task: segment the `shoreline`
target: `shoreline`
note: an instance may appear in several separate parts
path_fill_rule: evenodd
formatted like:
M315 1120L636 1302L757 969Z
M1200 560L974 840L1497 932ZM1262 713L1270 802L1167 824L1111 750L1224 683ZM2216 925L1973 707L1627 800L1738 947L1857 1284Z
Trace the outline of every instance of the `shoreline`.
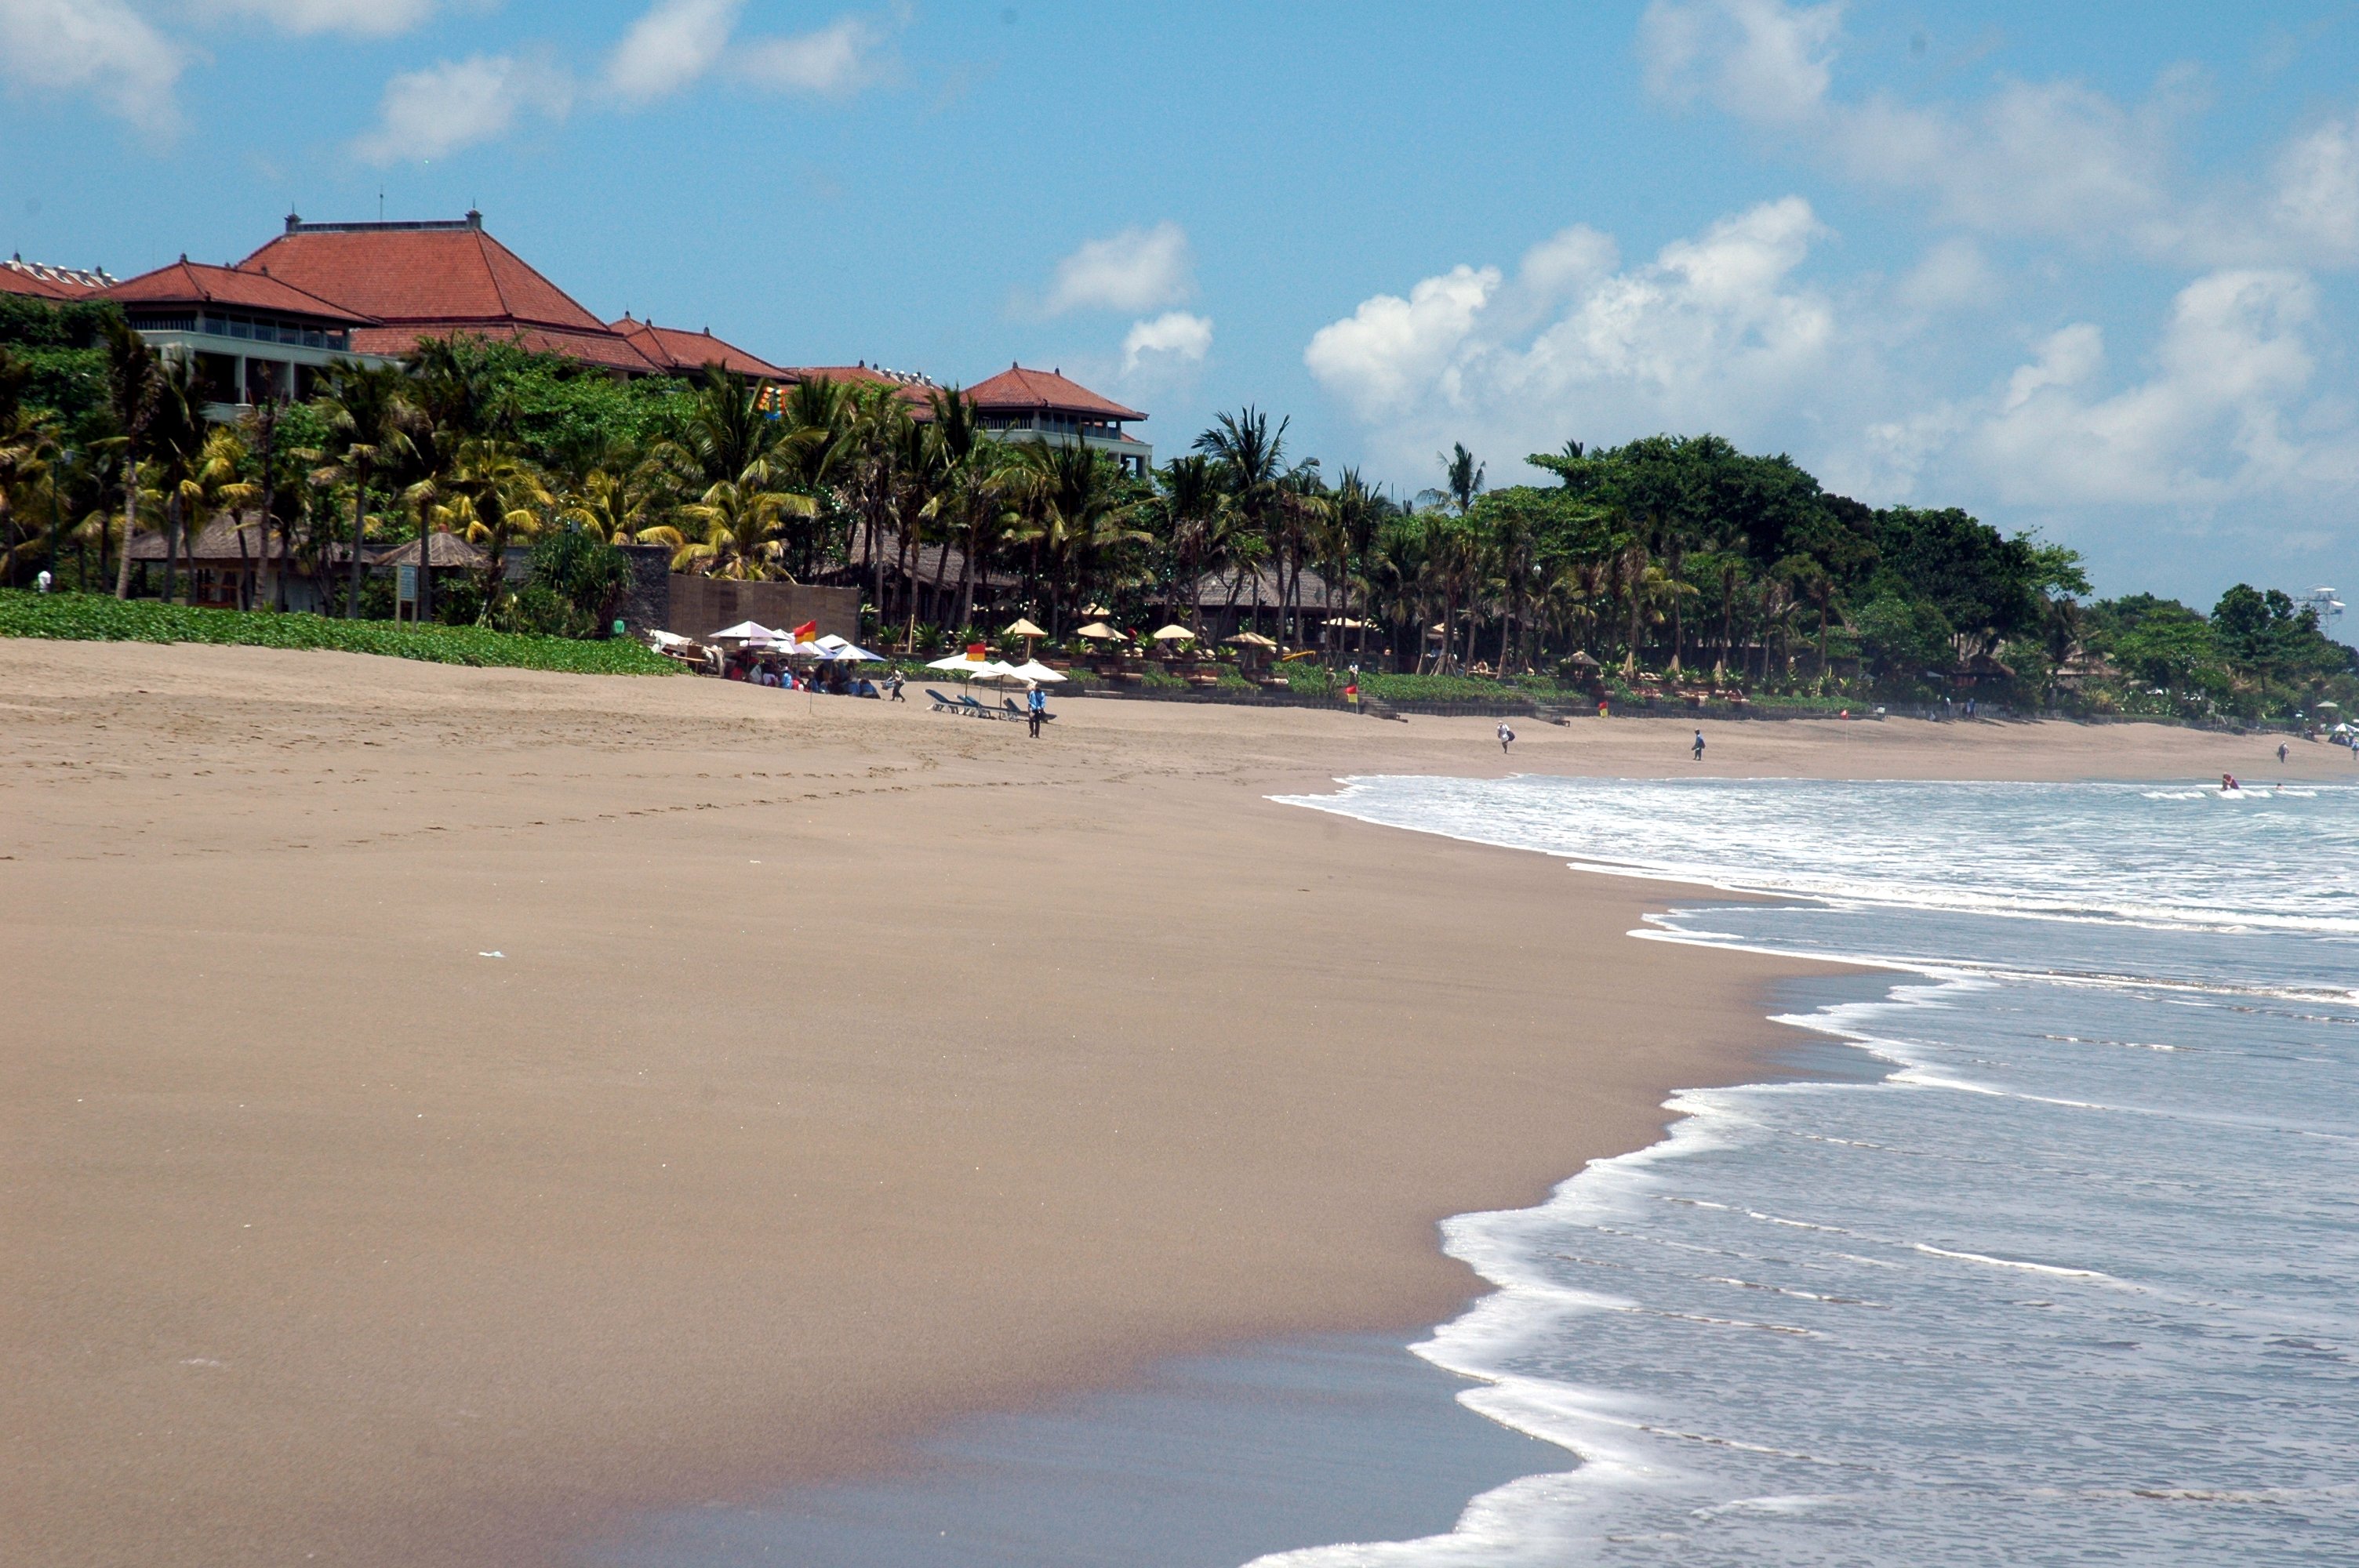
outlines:
M1668 887L1563 875L1551 858L1314 817L1261 799L1348 772L1597 771L1672 747L1685 722L1624 719L1521 740L1507 769L1487 760L1488 722L1078 708L1038 746L875 703L799 704L717 682L615 683L255 650L0 644L10 691L0 871L27 997L6 1077L11 1227L27 1238L6 1348L28 1444L5 1509L49 1555L233 1563L262 1540L361 1563L551 1562L640 1507L761 1493L785 1477L871 1467L955 1411L1026 1407L1056 1390L1109 1386L1169 1357L1306 1330L1430 1329L1481 1292L1435 1245L1441 1217L1534 1203L1584 1164L1660 1139L1671 1089L1748 1081L1777 1041L1758 989L1810 964L1687 955L1625 935ZM1954 768L1956 739L1901 733L1859 747L1857 724L1740 754L1735 770ZM2011 735L1994 765L2078 774L2100 757L2201 775L2224 739L2176 731L2124 744Z

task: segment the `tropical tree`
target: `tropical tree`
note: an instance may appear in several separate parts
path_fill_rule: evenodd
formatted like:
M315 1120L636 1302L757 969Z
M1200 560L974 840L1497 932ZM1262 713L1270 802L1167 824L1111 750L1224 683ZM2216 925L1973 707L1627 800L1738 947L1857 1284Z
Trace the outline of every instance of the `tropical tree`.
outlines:
M326 373L325 411L328 416L328 445L321 455L326 460L313 477L321 484L350 484L353 496L350 574L344 610L345 618L358 618L365 565L365 524L368 491L373 478L382 470L400 464L413 451L408 436L420 418L408 377L398 367L346 361L332 366Z

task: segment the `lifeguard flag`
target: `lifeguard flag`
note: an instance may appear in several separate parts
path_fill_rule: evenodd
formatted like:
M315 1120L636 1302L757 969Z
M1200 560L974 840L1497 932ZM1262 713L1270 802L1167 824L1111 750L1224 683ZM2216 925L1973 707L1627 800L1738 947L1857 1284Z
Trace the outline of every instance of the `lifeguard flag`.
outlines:
M968 657L974 662L988 662L988 645L983 643L977 643L969 645L967 649Z
M791 635L796 642L809 642L815 639L818 630L815 621L807 622L793 629Z

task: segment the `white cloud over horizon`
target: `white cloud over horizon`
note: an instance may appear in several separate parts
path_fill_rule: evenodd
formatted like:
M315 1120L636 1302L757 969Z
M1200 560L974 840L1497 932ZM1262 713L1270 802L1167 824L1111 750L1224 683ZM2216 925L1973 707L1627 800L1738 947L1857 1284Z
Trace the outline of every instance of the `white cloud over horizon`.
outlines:
M825 97L842 97L881 80L886 68L884 54L887 35L880 26L864 17L847 16L809 34L748 40L733 67L734 74L750 83L777 90Z
M1723 435L1754 450L1788 450L1834 489L1872 503L1954 503L2025 519L2077 517L2075 544L2132 556L2169 535L2233 535L2256 549L2283 550L2297 537L2326 538L2359 499L2359 404L2321 384L2326 329L2316 283L2299 268L2221 267L2181 287L2130 374L2114 372L2103 327L2080 319L2027 338L2024 352L1987 383L1961 386L1925 312L1988 309L2001 286L1980 250L1956 239L1934 242L1916 268L1893 280L1820 281L1811 264L1831 236L1805 200L1791 196L1739 211L1633 265L1618 265L1610 238L1576 226L1532 248L1514 269L1464 263L1369 299L1312 335L1303 353L1307 370L1365 434L1370 462L1400 477L1429 471L1430 453L1462 439L1506 481L1523 456L1574 439L1611 444L1658 432Z
M151 135L168 136L180 127L176 85L189 57L185 48L167 38L123 0L0 0L0 75L16 90L31 94L85 93L119 118Z
M1105 238L1089 240L1058 263L1043 308L1049 316L1087 309L1138 312L1180 303L1195 293L1192 251L1184 229L1168 219L1150 227L1131 226Z

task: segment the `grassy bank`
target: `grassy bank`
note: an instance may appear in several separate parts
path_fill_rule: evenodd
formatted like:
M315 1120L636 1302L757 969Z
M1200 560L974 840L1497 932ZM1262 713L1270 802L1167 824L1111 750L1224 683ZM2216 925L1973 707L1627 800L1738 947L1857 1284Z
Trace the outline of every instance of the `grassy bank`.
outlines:
M538 669L572 673L655 675L675 674L678 666L631 640L589 641L506 633L469 627L397 625L385 621L344 621L301 613L245 612L114 600L106 596L0 590L0 635L69 640L195 643L341 651L474 666Z

